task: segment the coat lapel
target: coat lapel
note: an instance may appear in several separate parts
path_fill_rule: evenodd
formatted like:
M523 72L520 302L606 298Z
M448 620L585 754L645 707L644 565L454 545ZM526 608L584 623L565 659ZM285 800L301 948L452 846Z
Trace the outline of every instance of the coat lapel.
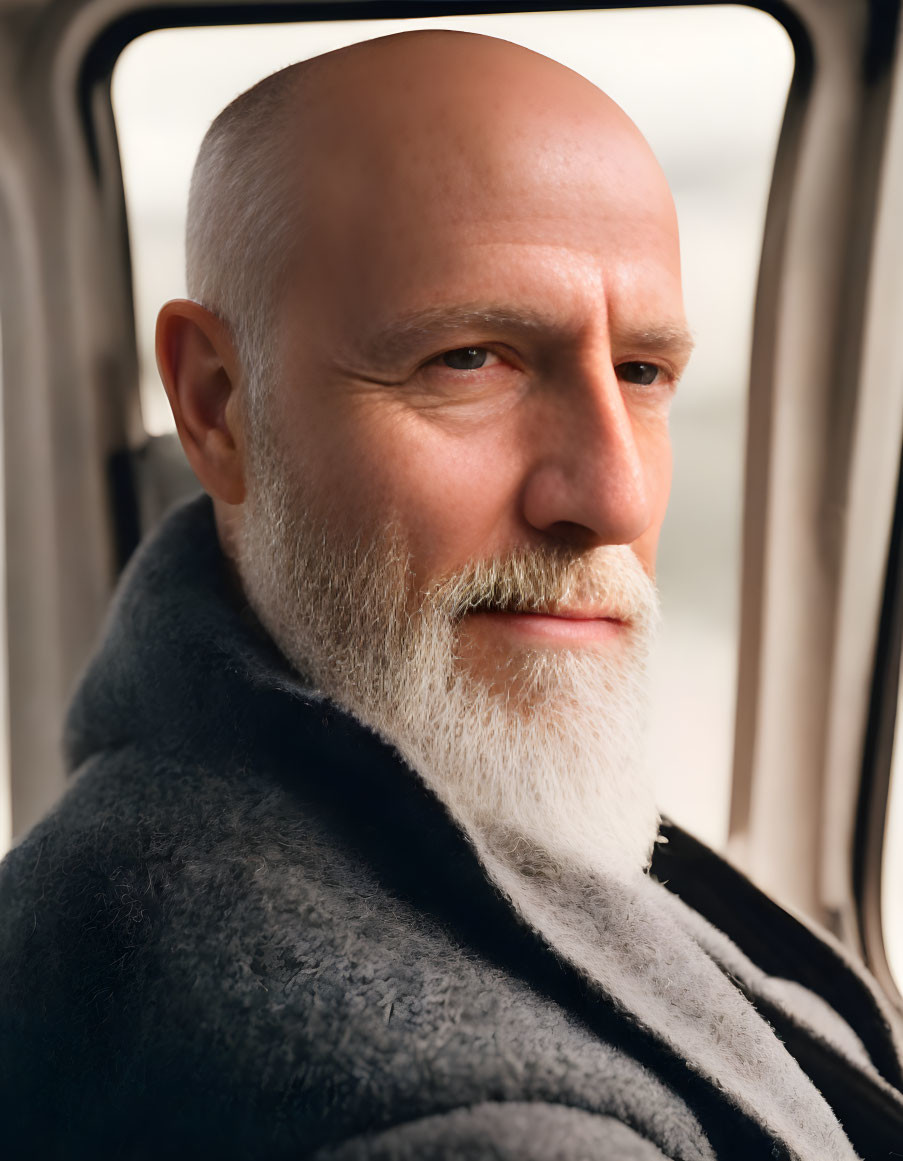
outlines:
M482 859L491 877L508 891L523 919L637 1030L642 1029L651 1042L701 1080L733 1110L725 1120L735 1125L742 1115L795 1158L807 1161L848 1161L856 1155L832 1111L798 1063L724 969L682 921L684 906L651 878L639 875L629 881L601 875L558 885L552 893L540 879L520 880L511 888L511 876L485 851Z
M727 862L674 825L663 826L664 844L658 848L653 868L677 897L682 925L732 979L775 1030L837 1114L857 1150L866 1158L884 1158L903 1152L903 1070L897 1017L875 982L827 933L820 933L780 908ZM795 1001L798 987L825 999L832 1009L830 1021L821 1018L812 1003ZM852 1029L865 1052L858 1051L843 1032ZM832 1026L838 1016L848 1026L838 1035Z

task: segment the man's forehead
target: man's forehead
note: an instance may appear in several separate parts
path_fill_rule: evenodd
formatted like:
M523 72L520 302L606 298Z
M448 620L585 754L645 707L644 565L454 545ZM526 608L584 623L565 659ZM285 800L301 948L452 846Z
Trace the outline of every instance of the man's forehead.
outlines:
M289 312L296 317L316 317L320 326L345 330L365 340L405 346L432 332L491 328L522 332L572 332L597 323L601 316L618 329L679 331L684 325L677 234L658 228L630 229L630 237L612 237L597 225L595 250L565 235L557 222L545 237L538 227L535 243L496 235L510 231L474 230L469 238L457 227L411 223L404 236L379 234L369 244L353 245L321 237L299 257L296 278L288 288Z
M611 331L648 335L644 349L667 347L682 356L690 344L683 322L676 217L665 179L642 135L619 108L584 79L537 55L483 37L415 38L389 41L338 58L315 86L318 98L310 134L302 131L282 161L297 174L296 223L283 301L289 316L330 339L327 345L348 363L378 367L436 340L453 345L476 334L565 336L603 319ZM362 103L335 82L338 72L369 98ZM396 56L411 69L383 71ZM536 108L539 77L544 97Z

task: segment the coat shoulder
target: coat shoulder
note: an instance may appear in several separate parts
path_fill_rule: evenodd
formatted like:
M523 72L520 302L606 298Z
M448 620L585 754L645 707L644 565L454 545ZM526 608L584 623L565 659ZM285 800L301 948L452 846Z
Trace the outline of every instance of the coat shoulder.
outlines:
M383 1137L373 1156L408 1156L430 1124L453 1134L493 1136L481 1121L443 1122L442 1113L489 1100L502 1102L497 1131L514 1141L523 1117L508 1126L509 1106L571 1104L596 1118L651 1127L665 1156L710 1156L696 1118L667 1084L505 963L479 953L444 918L366 860L323 808L273 777L259 778L252 771L184 769L124 751L103 755L84 768L60 806L13 851L0 870L0 1081L13 1111L4 1128L13 1158L151 1157L209 1155L214 1140L219 1158L303 1156L347 1142L346 1155L366 1157L371 1136L410 1122L412 1135ZM637 1158L659 1155L640 1143Z

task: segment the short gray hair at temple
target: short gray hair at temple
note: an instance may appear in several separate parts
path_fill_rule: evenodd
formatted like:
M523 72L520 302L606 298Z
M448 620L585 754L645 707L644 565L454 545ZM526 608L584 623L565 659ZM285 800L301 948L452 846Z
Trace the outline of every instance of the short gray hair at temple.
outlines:
M292 175L282 148L290 93L295 89L303 61L270 75L236 98L214 119L202 142L191 179L186 228L186 282L189 296L223 320L230 329L245 376L250 404L261 391L272 373L273 314L277 293L290 251L288 241L290 222L288 187Z

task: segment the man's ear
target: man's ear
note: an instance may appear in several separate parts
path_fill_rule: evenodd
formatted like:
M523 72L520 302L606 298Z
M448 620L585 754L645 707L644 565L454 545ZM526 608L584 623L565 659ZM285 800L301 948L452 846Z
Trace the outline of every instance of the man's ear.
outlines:
M163 306L158 317L156 332L157 365L170 403L179 437L189 462L204 489L216 499L232 506L244 500L244 444L239 397L241 370L233 340L227 326L211 312L193 301L172 299Z

